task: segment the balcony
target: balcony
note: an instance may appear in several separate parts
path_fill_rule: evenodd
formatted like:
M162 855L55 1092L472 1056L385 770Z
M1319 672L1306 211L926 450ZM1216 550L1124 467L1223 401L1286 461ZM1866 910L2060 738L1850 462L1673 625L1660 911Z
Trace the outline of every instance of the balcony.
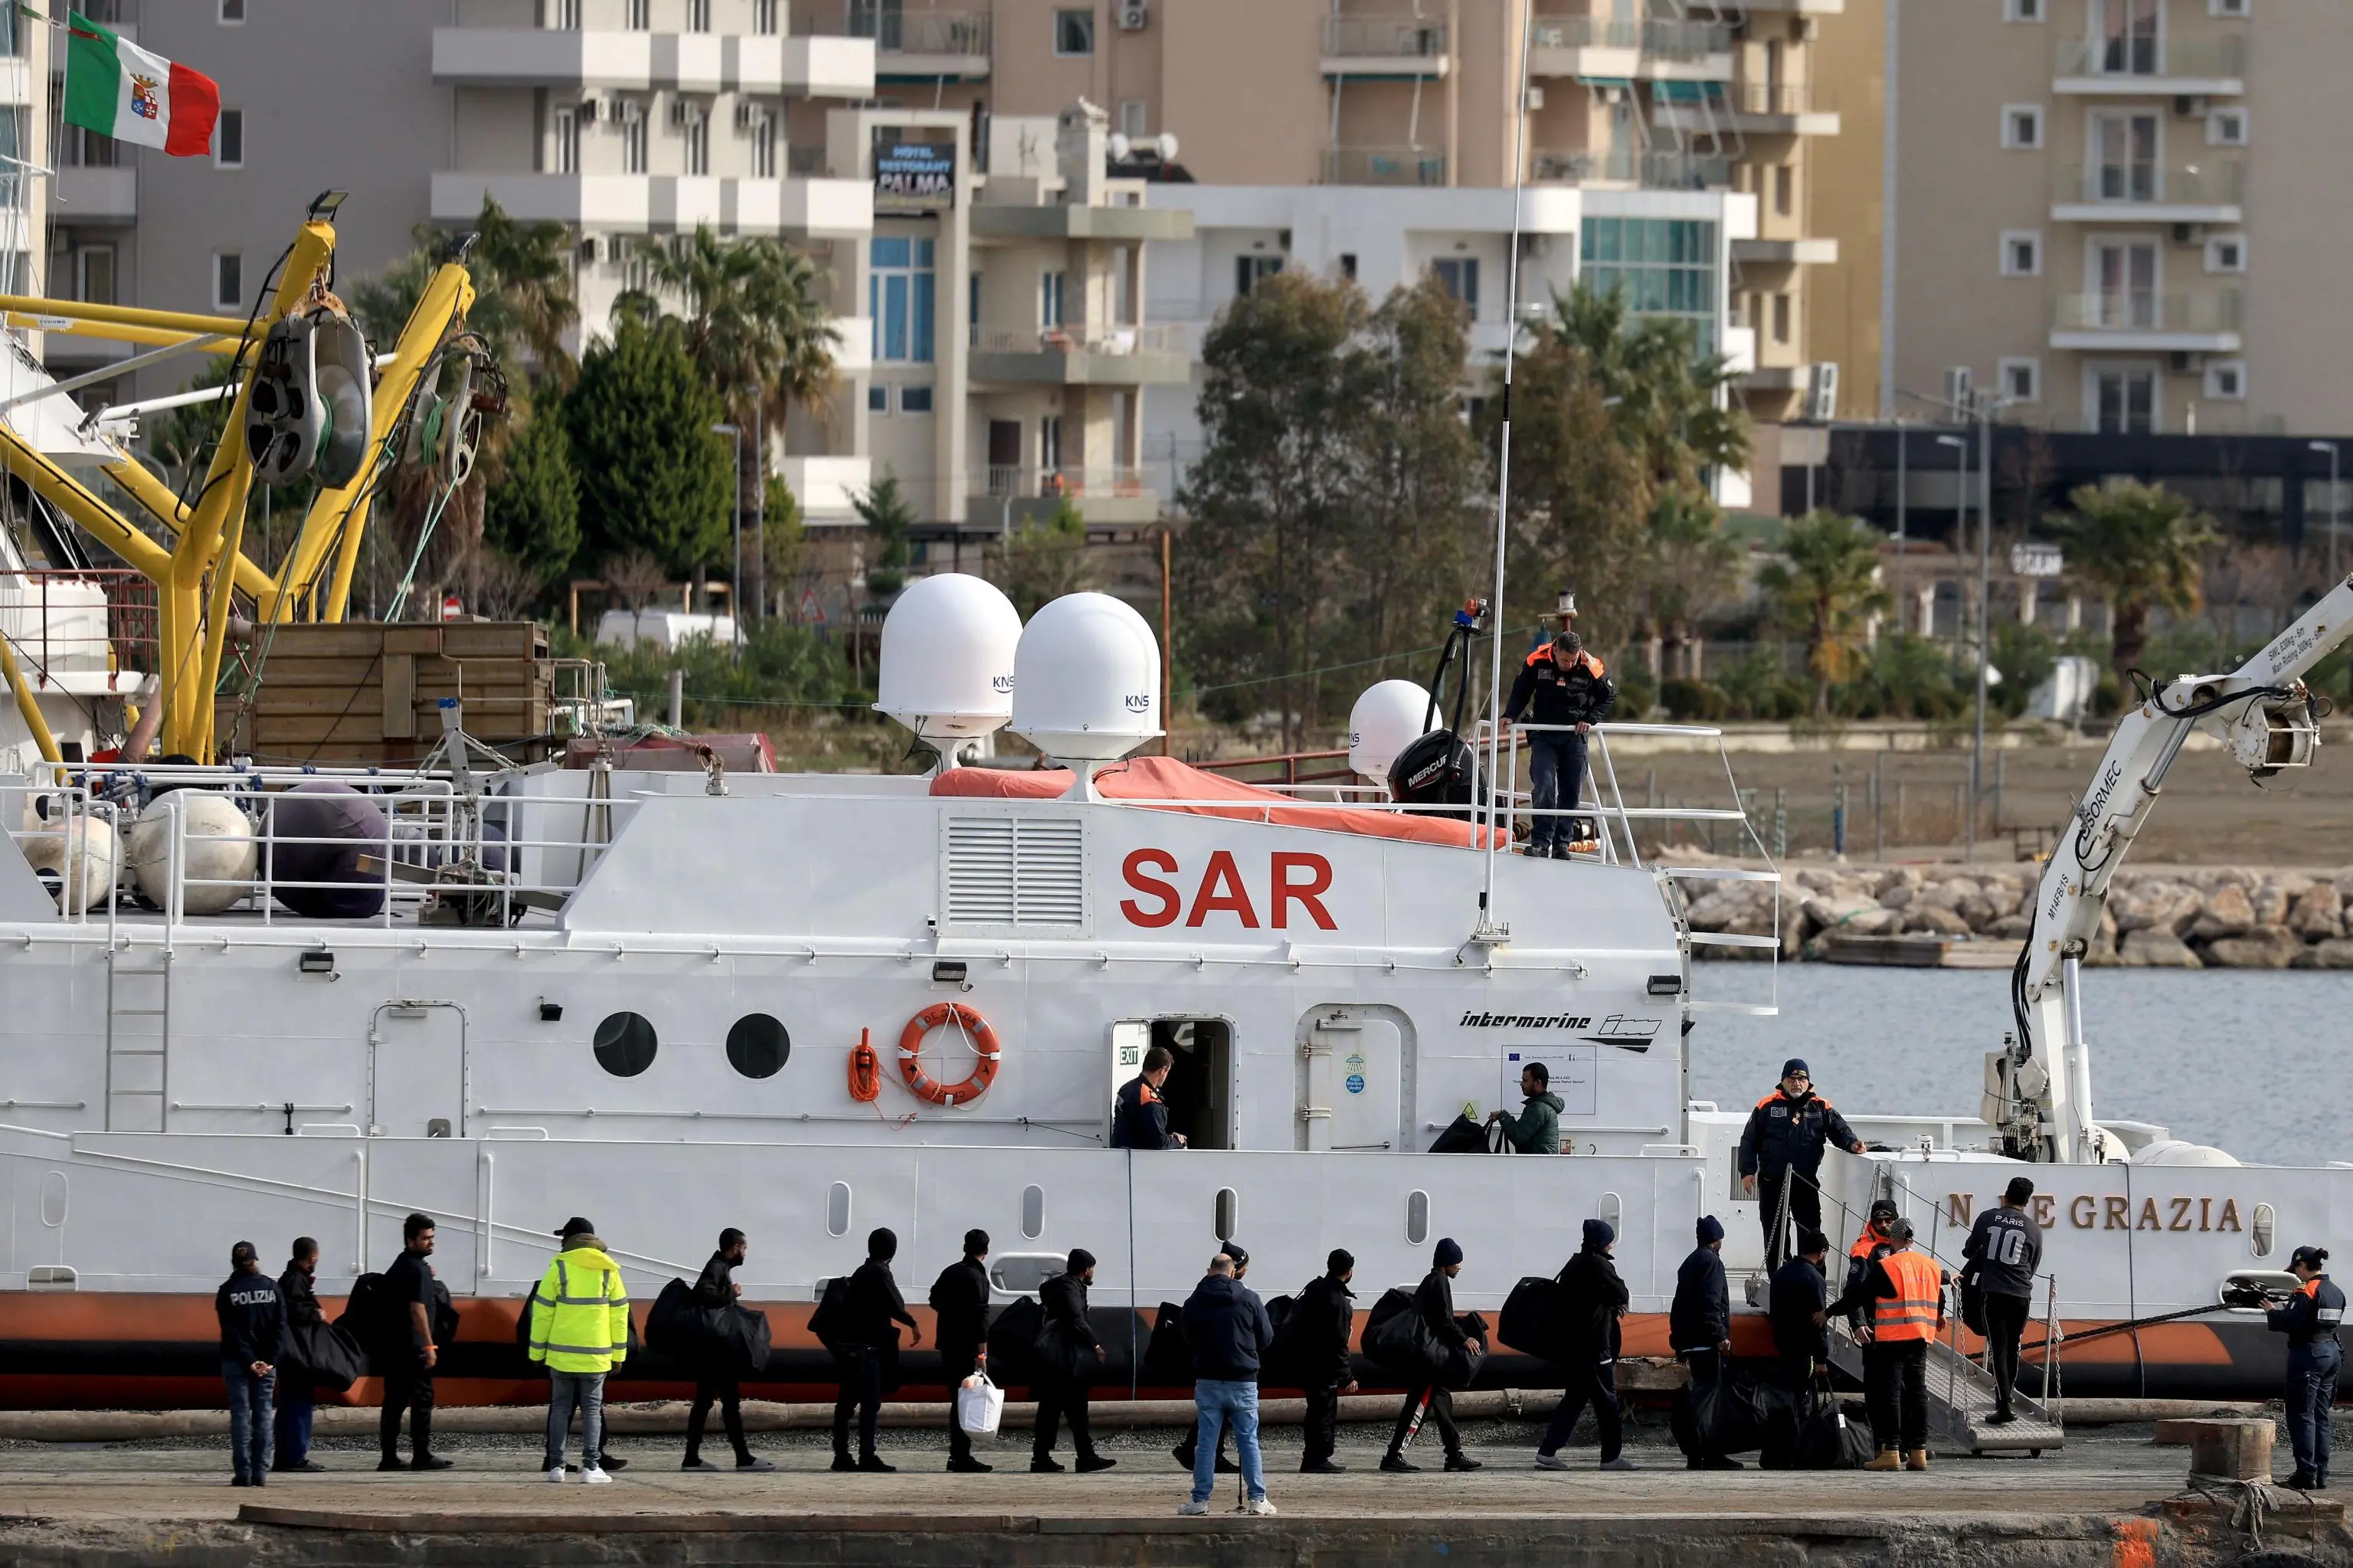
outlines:
M2066 40L2058 48L2053 90L2059 93L2091 96L2241 96L2245 90L2247 40L2245 35L2233 33L2201 38L2161 40L2147 37Z
M1024 385L1132 387L1187 384L1191 376L1184 333L1176 327L1130 326L1086 328L1077 326L1018 329L978 328L974 332L968 374L972 382Z
M967 504L967 522L985 523L994 519L1010 526L1050 517L1066 499L1077 507L1091 525L1136 525L1157 521L1161 509L1160 496L1149 486L1147 470L1124 466L1039 468L1026 466L990 466L973 474Z
M1447 185L1447 158L1442 151L1405 147L1330 149L1324 153L1322 184L1347 185L1443 186Z
M128 225L138 218L138 178L135 165L124 164L116 166L67 165L57 170L51 217L56 223L79 227Z
M857 5L846 25L823 18L814 23L815 30L840 27L845 36L871 40L876 56L876 77L884 81L987 80L989 77L992 42L991 19L987 13L898 12Z
M1840 255L1839 240L1833 237L1810 237L1791 238L1736 238L1730 241L1731 260L1743 266L1769 267L1836 264Z
M1577 78L1591 80L1630 80L1641 71L1643 24L1588 16L1538 16L1531 23L1529 72L1536 78Z
M859 237L872 232L872 192L868 182L839 179L748 179L663 175L609 175L453 172L432 175L430 213L437 223L465 224L478 216L486 195L520 220L554 220L594 233L687 232L704 224L724 232L797 236Z
M1626 185L1647 189L1699 190L1729 188L1732 164L1725 157L1624 148L1556 151L1538 150L1531 154L1531 178L1539 182Z
M1365 80L1405 80L1443 78L1451 68L1446 24L1439 18L1408 14L1327 18L1324 25L1322 72L1324 77Z
M1751 137L1839 134L1842 122L1827 91L1813 85L1757 81L1697 83L1671 81L1656 84L1652 121L1655 127L1704 134L1734 132Z
M2206 159L2188 164L2117 164L2062 165L2057 171L2052 216L2055 221L2237 224L2242 221L2243 163Z
M1718 24L1651 20L1642 23L1642 57L1639 75L1653 80L1688 80L1729 81L1736 72L1730 28Z
M445 26L433 30L433 72L436 81L455 85L581 89L670 90L704 93L726 90L839 98L871 97L876 74L873 44L854 38L555 29Z
M1820 16L1843 15L1846 10L1846 0L1745 0L1744 8L1746 12L1780 15Z
M2056 301L2049 344L2052 349L2105 352L2142 352L2232 353L2242 348L2241 294L2236 289L2214 289L2174 294L2125 291L2063 295Z
M1053 204L981 203L969 209L973 236L979 240L1018 239L1060 239L1128 242L1190 239L1194 235L1194 214L1178 208Z
M869 457L801 456L777 459L774 469L796 499L804 516L813 522L858 522L852 498L863 496L872 484L872 464Z

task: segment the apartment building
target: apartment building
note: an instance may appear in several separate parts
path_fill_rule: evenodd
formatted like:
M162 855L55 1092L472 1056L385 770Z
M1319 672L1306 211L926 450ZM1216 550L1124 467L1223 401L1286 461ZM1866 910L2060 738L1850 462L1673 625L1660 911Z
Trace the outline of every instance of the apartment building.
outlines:
M2353 401L2334 334L2343 217L2310 189L2304 159L2343 141L2348 111L2333 64L2353 52L2353 6L2281 0L1972 0L1905 5L1900 12L1898 288L1893 331L1898 386L1932 397L1998 398L2003 420L2058 431L2136 435L2251 435L2344 430L2353 419Z

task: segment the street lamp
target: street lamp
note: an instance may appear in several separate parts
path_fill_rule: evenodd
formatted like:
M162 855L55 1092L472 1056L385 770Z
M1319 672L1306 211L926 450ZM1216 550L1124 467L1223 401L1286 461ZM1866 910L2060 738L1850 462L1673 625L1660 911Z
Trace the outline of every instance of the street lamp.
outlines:
M2327 453L2330 468L2328 544L2329 574L2333 582L2338 573L2339 495L2338 485L2340 460L2338 443L2332 441L2314 440L2308 443L2310 450Z
M731 440L733 503L731 523L733 540L733 560L731 573L730 610L733 631L730 641L731 660L740 662L740 642L744 632L741 591L743 567L742 536L743 503L741 459L742 431L734 423L722 422L711 426L712 433L728 437Z

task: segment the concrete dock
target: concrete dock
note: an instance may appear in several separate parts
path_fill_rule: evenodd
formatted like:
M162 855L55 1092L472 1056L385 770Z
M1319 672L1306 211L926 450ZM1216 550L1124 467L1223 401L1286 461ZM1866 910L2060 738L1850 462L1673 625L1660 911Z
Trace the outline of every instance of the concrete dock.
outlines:
M779 1467L770 1475L681 1474L675 1439L616 1441L631 1464L609 1487L550 1486L530 1438L456 1437L445 1451L457 1467L433 1476L375 1472L370 1445L341 1439L316 1453L327 1473L277 1477L261 1491L231 1489L225 1444L190 1441L87 1446L13 1443L0 1448L0 1560L31 1568L90 1568L159 1561L196 1564L560 1563L1092 1564L1985 1564L1991 1568L2087 1568L2353 1563L2341 1502L2271 1491L2256 1517L2242 1489L2191 1493L2183 1448L2156 1446L2149 1426L2090 1429L2042 1460L1937 1456L1928 1474L1691 1473L1655 1428L1633 1434L1634 1473L1599 1473L1589 1445L1569 1448L1570 1472L1533 1469L1534 1425L1494 1423L1472 1436L1478 1473L1441 1473L1433 1444L1422 1475L1378 1474L1379 1436L1359 1427L1341 1452L1347 1476L1299 1476L1296 1436L1271 1442L1269 1485L1278 1518L1238 1517L1236 1478L1222 1477L1208 1520L1174 1515L1189 1485L1168 1455L1166 1431L1121 1434L1105 1446L1121 1466L1098 1476L1028 1474L1026 1443L983 1447L997 1474L947 1476L939 1439L908 1433L884 1448L899 1475L833 1475L823 1445L778 1436L758 1445Z

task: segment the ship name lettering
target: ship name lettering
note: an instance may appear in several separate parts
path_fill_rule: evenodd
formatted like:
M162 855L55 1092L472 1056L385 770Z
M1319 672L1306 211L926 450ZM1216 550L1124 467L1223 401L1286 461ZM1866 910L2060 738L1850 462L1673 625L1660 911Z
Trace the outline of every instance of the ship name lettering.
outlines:
M1145 848L1131 852L1122 863L1125 885L1142 897L1123 899L1119 909L1132 925L1150 929L1174 926L1182 915L1187 928L1201 928L1212 914L1231 914L1244 929L1261 929L1260 915L1231 851L1213 851L1203 870L1188 906L1177 885L1166 879L1181 872L1176 855L1164 849ZM1338 929L1323 899L1334 882L1330 861L1320 853L1274 851L1269 857L1266 888L1267 924L1275 929L1290 929L1294 905L1318 928L1329 932Z
M2187 1231L2190 1229L2189 1214L2191 1200L2186 1196L2177 1196L2170 1201L2171 1212L2171 1221L2168 1228L2175 1231Z

